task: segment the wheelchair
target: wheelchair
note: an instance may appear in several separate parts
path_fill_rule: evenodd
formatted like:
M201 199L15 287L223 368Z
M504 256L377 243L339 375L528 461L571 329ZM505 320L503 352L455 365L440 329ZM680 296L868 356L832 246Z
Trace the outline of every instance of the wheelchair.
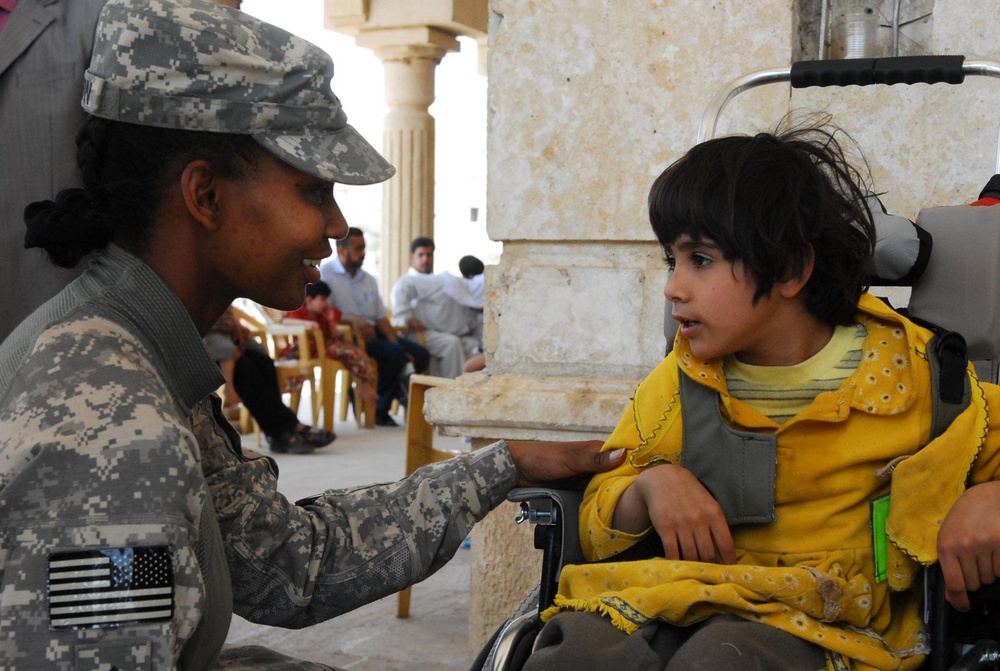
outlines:
M541 583L496 632L471 668L475 671L518 671L529 655L536 636L542 625L540 613L553 603L557 589L559 572L564 565L584 562L578 534L578 511L584 493L580 490L534 487L514 489L507 498L520 505L521 511L515 522L534 524L534 546L543 552ZM982 588L971 596L972 608L967 612L957 612L946 602L940 569L935 565L927 570L925 577L925 620L930 635L931 651L920 671L973 671L979 669L1000 669L1000 582Z
M922 209L915 222L887 215L876 200L871 207L881 236L874 255L879 276L872 286L905 286L911 289L907 311L908 315L961 333L968 344L968 356L982 381L1000 382L1000 208L962 206ZM583 562L577 519L583 491L534 487L514 489L507 498L522 507L517 521L535 524L535 547L543 551L541 583L499 629L473 664L473 671L515 671L523 667L541 625L540 613L553 603L562 566ZM789 81L792 87L930 83L960 84L968 74L1000 77L1000 62L966 61L962 55L802 62L787 68L750 73L733 81L708 105L699 129L698 142L713 136L720 111L736 94L764 84ZM1000 669L1000 582L982 588L972 596L972 610L963 614L947 605L940 568L932 565L924 575L924 617L932 649L920 671L971 671L977 669ZM1000 154L995 173L981 195L1000 199ZM667 309L664 330L668 343L672 343L674 327ZM977 296L975 304L967 298Z

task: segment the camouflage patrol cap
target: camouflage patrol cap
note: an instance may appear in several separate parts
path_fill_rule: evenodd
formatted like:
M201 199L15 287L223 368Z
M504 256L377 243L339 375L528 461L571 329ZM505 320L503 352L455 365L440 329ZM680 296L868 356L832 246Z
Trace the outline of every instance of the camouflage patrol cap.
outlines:
M251 135L268 150L292 166L322 178L346 184L368 184L387 180L395 170L347 121L346 115L330 86L334 65L324 50L284 30L234 9L205 0L109 0L100 13L90 65L86 73L82 105L89 114L126 123L190 130Z

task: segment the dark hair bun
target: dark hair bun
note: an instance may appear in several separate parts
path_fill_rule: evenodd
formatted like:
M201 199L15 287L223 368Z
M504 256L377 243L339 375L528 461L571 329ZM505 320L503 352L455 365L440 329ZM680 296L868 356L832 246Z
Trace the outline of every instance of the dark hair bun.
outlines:
M24 209L24 220L26 227L24 244L26 249L41 248L45 250L54 264L67 268L75 267L83 256L96 249L103 248L110 239L110 232L94 224L91 215L91 205L82 188L61 190L54 201L47 200L31 203Z

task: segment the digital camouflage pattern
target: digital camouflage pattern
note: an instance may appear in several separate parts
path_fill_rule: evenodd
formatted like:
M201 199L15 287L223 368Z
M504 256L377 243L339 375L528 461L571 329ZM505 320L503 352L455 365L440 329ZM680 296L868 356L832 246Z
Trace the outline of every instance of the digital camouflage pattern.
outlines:
M395 170L347 121L343 108L331 89L334 66L327 53L307 41L235 9L204 0L110 0L101 12L82 100L83 109L96 116L136 124L200 131L250 134L268 150L296 168L328 180L348 184L369 184L389 179Z
M149 267L113 243L78 280L39 310L0 346L0 666L6 671L154 670L223 668L244 671L310 671L323 668L254 649L229 651L217 660L233 612L263 624L300 627L331 618L427 577L455 553L473 524L501 501L516 481L516 469L504 443L425 468L399 482L324 492L304 505L294 505L277 493L277 470L272 459L242 450L231 426L221 418L216 390L222 379L179 300ZM68 551L165 546L173 553L174 611L170 621L83 629L52 629L45 574L50 556Z

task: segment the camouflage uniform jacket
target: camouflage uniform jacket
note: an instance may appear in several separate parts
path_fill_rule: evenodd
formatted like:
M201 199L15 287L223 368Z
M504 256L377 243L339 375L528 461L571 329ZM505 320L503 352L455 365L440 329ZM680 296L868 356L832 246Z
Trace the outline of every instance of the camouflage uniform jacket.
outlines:
M502 442L467 456L429 466L401 482L325 492L304 505L294 505L276 492L277 468L270 458L242 452L233 429L220 416L215 390L223 380L180 301L148 266L113 244L86 273L28 319L0 347L0 668L9 671L120 669L209 669L214 665L233 611L255 622L297 628L334 617L426 577L453 555L473 524L499 503L516 480L516 468Z

